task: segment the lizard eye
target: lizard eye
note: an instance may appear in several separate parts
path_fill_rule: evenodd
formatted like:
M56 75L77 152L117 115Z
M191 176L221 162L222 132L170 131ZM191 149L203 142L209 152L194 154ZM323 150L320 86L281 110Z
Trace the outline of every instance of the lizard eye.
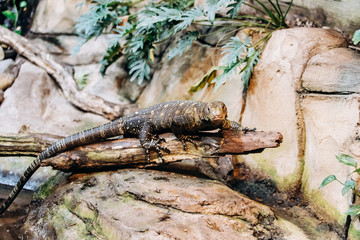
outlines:
M207 113L205 114L210 114L210 112L211 112L209 107L207 107L205 111Z

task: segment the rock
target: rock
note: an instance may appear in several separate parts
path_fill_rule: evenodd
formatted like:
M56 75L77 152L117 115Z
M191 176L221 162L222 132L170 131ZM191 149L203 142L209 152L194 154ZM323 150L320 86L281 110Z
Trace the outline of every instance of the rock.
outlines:
M331 219L337 219L337 222L344 226L347 217L344 213L349 208L347 199L351 198L350 191L347 196L343 197L341 193L343 186L336 182L332 183L321 189L318 189L321 183L328 175L333 174L341 181L345 182L348 177L349 172L354 170L347 166L338 162L335 156L341 153L349 154L349 148L356 136L357 124L359 120L359 104L357 96L341 96L312 94L302 96L301 102L306 130L305 134L306 138L304 164L304 170L302 180L302 190L305 196L311 204L312 208L317 212L319 216L328 217Z
M82 0L71 1L73 0L58 1L44 0L45 1L40 1L35 12L33 19L32 25L30 30L35 33L46 34L64 34L75 33L74 29L75 23L79 16L87 12L88 10L88 4ZM76 6L82 3L83 2L85 4L81 7Z
M302 86L307 90L311 92L340 93L351 93L353 92L360 93L360 55L357 53L347 48L335 48L315 55L310 59L302 76Z
M289 192L299 188L302 176L302 172L305 137L303 134L304 129L302 115L300 107L300 95L296 92L301 91L301 83L300 79L308 61L312 56L330 49L347 45L346 42L339 32L321 29L307 28L294 28L274 32L263 52L259 63L255 68L253 76L250 83L242 124L249 127L255 127L259 130L266 131L278 131L283 134L284 140L280 147L276 149L269 149L259 154L254 154L240 157L238 161L243 161L254 170L258 170L273 179L277 185L278 189Z
M5 54L3 49L0 45L0 61L1 61L5 58Z
M5 95L5 99L0 106L0 133L16 133L25 126L31 131L43 133L52 133L58 135L66 136L107 122L107 120L97 115L83 112L77 109L66 100L63 95L54 82L45 71L27 62L25 62L21 67L19 74L13 85L6 90ZM2 157L0 160L1 176L0 183L14 184L25 169L31 162L34 158ZM50 168L43 168L32 179L32 183L30 183L29 188L33 188L45 177L49 176Z
M128 78L128 73L124 70L123 65L123 59L119 59L121 60L112 64L107 70L105 76L101 76L100 71L100 64L82 65L74 66L75 73L86 74L88 75L87 79L87 83L83 90L91 94L99 96L111 102L116 103L131 103L136 101L145 85L146 84L139 85L135 82L130 82Z
M42 201L41 205L32 209L24 225L24 230L35 239L54 239L55 236L60 239L70 238L75 239L96 237L102 239L227 239L272 239L281 234L278 227L273 225L276 221L273 213L269 208L253 201L218 182L179 174L149 170L128 170L124 169L116 172L106 172L83 175L74 175L59 185Z
M83 45L81 47L78 52L75 53L75 50L80 43L85 39L77 36L65 35L60 35L55 37L50 40L46 40L39 38L32 39L31 41L40 46L45 50L52 54L57 62L64 64L71 65L78 65L99 64L105 53L108 46L108 35L102 35L95 39L91 39Z
M4 90L10 86L11 86L15 79L15 77L13 73L12 74L12 70L15 66L15 64L14 60L11 59L8 59L0 61L0 90Z

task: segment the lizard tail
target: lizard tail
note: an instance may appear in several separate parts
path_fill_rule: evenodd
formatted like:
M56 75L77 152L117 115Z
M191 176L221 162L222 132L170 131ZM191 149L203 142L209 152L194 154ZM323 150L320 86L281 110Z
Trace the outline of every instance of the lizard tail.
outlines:
M41 160L38 156L30 165L26 170L19 180L6 200L6 201L3 202L0 208L0 215L8 208L20 192L21 190L28 180L33 174L40 166Z
M8 208L18 195L26 183L35 172L41 165L41 161L50 157L54 156L59 153L63 151L71 149L75 147L87 144L92 143L100 139L105 139L111 137L119 136L124 134L122 119L118 119L98 127L93 128L64 138L56 142L49 147L40 154L30 165L26 170L17 183L11 192L6 200L1 204L0 209L0 215Z

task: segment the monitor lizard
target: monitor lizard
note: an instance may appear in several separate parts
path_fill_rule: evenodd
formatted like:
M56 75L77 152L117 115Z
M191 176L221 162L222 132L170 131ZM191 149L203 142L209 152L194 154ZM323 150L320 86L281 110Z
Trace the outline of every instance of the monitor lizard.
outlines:
M182 143L186 151L186 141L194 143L195 134L199 131L219 129L225 129L239 131L244 130L238 122L227 120L227 109L224 103L219 101L209 103L181 100L162 103L152 106L97 127L74 134L64 138L56 142L42 152L29 166L19 180L8 197L2 204L0 208L1 215L11 204L17 196L25 184L40 166L43 160L54 156L61 152L83 145L96 142L105 139L122 135L126 137L134 136L139 138L141 145L145 151L147 161L149 162L149 150L155 150L158 154L159 158L163 161L163 157L161 151L170 152L168 149L160 144L163 139L159 138L158 134L166 132L172 132Z

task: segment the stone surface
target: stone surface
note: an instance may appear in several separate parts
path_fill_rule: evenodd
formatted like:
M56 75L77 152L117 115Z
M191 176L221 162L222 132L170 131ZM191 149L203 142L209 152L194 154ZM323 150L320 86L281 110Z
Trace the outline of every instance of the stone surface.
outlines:
M92 39L87 42L80 48L78 52L74 51L79 44L83 41L83 38L77 36L65 35L56 36L50 40L46 40L39 38L32 39L31 41L38 45L48 52L54 56L55 60L63 64L74 65L98 64L104 55L108 46L108 35L102 35L95 39Z
M300 78L308 61L312 56L332 48L340 47L345 45L345 39L338 32L321 29L303 28L294 28L274 32L263 52L259 63L255 68L253 77L250 83L242 124L249 127L255 127L259 130L266 131L278 131L282 133L284 137L283 142L279 148L275 149L267 149L263 153L250 155L241 157L240 161L245 161L246 164L272 178L276 183L278 188L283 191L289 191L298 188L301 180L303 160L304 142L299 97L297 93L300 89Z
M65 136L107 122L107 120L99 116L82 112L71 105L64 97L54 82L45 71L27 62L25 62L22 66L16 80L12 86L5 91L5 99L0 106L0 134L12 133L16 133L20 131L31 131L43 133L50 133ZM1 174L0 183L13 184L18 180L19 176L31 162L33 158L2 157L0 161ZM33 188L44 178L50 175L49 168L42 168L33 178L28 187Z
M310 59L302 76L302 86L307 90L311 92L341 93L355 92L360 93L360 55L354 51L347 48L334 48L316 55Z
M359 120L359 104L357 96L326 96L318 94L304 95L301 101L304 118L306 139L304 165L304 171L302 179L302 190L305 196L309 201L314 209L318 212L320 216L329 216L333 219L337 219L340 223L344 224L346 219L344 212L348 209L351 196L350 193L342 197L341 190L343 186L336 182L332 183L321 189L318 189L321 183L328 175L335 174L338 179L343 182L347 179L347 175L353 170L349 166L339 163L335 156L342 153L350 154L349 148L356 136L356 126Z
M80 0L66 0L60 1L44 0L40 1L35 12L32 25L30 30L35 33L48 34L48 33L55 34L64 34L74 33L75 22L81 14L83 14L88 11L88 4L85 3L80 9L77 5L85 1Z
M323 25L335 28L339 28L351 34L357 29L359 28L358 22L360 21L360 17L358 13L358 9L360 8L360 2L357 0L340 1L334 0L294 0L292 4L306 8L310 10L307 16L311 19L316 19L320 11L325 15L324 22L322 22L322 26ZM282 0L281 2L287 3L289 1Z
M15 66L15 62L11 59L8 59L0 61L0 90L4 90L10 86L11 86L15 79L15 77L13 73L11 72L14 66Z
M49 194L40 206L31 210L23 229L37 239L51 239L55 237L62 239L68 238L75 239L89 239L93 237L103 239L220 239L269 239L274 238L281 233L276 225L276 220L270 208L255 202L240 194L233 191L224 185L216 181L172 173L147 170L125 170L114 172L107 172L84 175L75 175L57 187L55 192Z

